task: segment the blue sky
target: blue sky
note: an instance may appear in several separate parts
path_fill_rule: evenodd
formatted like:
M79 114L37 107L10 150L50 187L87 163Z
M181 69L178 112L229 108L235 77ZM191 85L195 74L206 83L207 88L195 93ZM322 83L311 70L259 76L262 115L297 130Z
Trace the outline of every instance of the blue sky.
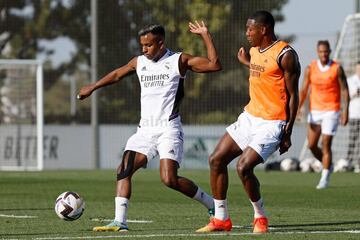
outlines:
M337 38L343 25L346 16L355 12L355 0L291 0L283 7L282 12L285 17L285 21L276 25L275 30L278 34L296 34L296 40L291 44L298 53L302 67L302 71L309 64L311 60L317 58L316 51L316 44L318 40L323 40L328 39L334 52Z

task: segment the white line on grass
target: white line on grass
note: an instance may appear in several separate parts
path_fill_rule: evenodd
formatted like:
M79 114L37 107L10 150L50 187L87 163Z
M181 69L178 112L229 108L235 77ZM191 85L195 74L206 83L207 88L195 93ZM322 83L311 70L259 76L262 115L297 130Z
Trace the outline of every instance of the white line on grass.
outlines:
M248 225L250 226L233 225L232 228L241 229L253 229L253 226ZM281 228L275 227L269 227L269 230L276 230Z
M22 216L14 215L10 215L0 214L0 217L9 218L37 218L37 216L30 216L26 215Z
M151 223L154 221L150 220L129 220L128 218L127 222L130 223ZM110 222L114 220L112 219L104 219L95 218L91 219L91 221L102 222Z
M258 235L251 233L235 233L231 232L229 233L218 233L200 234L202 233L194 234L152 234L144 235L146 234L138 235L131 235L121 234L113 235L97 236L91 235L93 236L68 237L51 237L35 238L35 240L55 240L78 239L94 239L117 238L145 238L168 237L195 237L226 236L239 236L254 235ZM269 233L272 234L287 235L294 234L322 234L341 233L360 234L360 230L335 230L333 231L305 231L273 232Z

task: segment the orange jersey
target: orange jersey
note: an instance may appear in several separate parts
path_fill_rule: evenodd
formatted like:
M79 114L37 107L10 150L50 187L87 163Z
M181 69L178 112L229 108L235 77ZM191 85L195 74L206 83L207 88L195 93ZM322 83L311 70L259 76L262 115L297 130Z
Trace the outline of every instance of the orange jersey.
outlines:
M339 64L334 61L332 61L329 67L326 71L321 71L318 65L318 61L314 60L309 66L310 95L310 110L329 111L340 111L340 87L338 79L338 74Z
M250 101L245 108L246 111L256 117L260 117L266 120L287 120L287 108L288 98L283 71L280 66L281 57L282 57L284 53L290 50L294 51L285 41L277 41L267 48L261 51L258 47L250 49L250 72L249 83Z

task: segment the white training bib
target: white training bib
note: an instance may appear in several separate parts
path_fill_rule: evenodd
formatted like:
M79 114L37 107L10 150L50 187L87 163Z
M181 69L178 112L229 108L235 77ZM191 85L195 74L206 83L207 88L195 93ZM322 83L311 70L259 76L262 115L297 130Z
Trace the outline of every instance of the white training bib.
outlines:
M180 103L184 95L184 81L185 77L181 76L179 70L179 58L182 53L175 53L169 50L167 50L163 57L156 62L148 59L143 55L137 57L137 68L136 70L141 88L141 114L140 127L161 127L168 126L169 122L179 116L179 111Z

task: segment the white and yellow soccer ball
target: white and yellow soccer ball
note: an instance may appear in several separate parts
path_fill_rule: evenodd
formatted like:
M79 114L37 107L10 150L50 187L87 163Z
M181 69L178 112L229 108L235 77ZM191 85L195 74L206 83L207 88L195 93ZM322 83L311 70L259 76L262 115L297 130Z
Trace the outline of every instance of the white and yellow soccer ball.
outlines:
M77 219L80 218L84 211L85 204L84 200L80 197L80 195L75 192L68 191L60 194L57 198L55 204L55 211L59 218L68 221L72 221Z

